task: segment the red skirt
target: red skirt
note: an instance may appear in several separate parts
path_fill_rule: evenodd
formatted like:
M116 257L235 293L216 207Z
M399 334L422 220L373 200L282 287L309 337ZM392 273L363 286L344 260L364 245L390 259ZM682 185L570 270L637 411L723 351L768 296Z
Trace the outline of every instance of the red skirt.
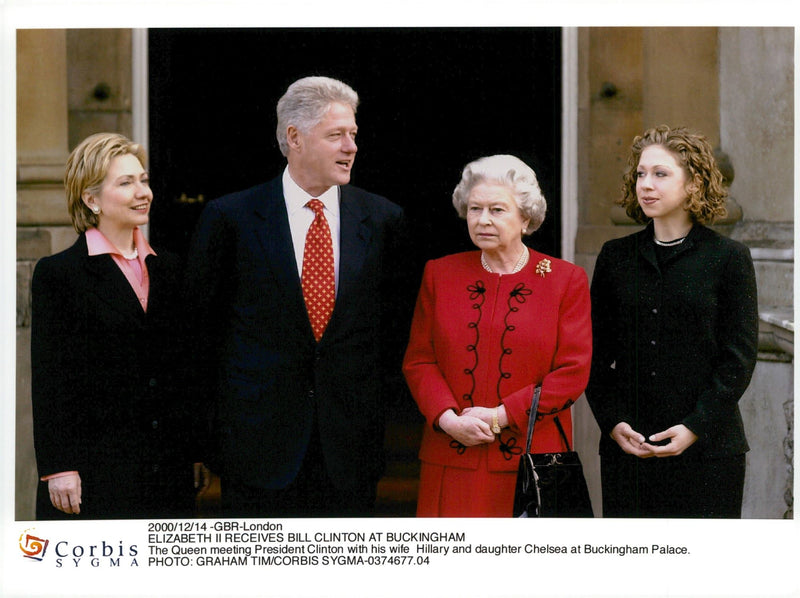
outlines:
M516 471L494 472L488 470L488 445L476 449L480 451L478 467L474 470L446 466L424 462L421 463L420 482L417 509L417 517L512 517L514 495L516 483Z

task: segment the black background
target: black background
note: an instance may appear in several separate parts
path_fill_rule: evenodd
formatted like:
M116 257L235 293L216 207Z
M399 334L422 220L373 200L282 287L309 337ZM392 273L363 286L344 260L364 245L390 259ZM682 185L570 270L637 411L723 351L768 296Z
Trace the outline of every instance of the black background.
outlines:
M324 75L344 80L358 92L361 102L357 114L359 148L351 183L387 197L405 208L411 224L410 258L425 259L472 248L464 222L456 216L450 197L465 164L479 157L499 153L515 154L534 168L549 206L544 226L525 242L543 252L560 255L560 214L561 58L559 29L508 28L264 29L149 29L150 168L155 199L151 221L152 244L185 254L198 215L206 201L268 180L280 174L286 164L275 139L275 104L291 82L307 75ZM190 202L202 195L203 202Z

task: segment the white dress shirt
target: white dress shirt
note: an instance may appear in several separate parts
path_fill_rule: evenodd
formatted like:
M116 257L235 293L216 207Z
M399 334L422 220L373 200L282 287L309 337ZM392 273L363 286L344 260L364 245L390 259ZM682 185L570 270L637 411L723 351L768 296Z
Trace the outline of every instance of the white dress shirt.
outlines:
M286 205L298 273L302 278L302 268L306 234L315 217L313 210L305 206L307 202L315 198L299 187L291 177L288 167L284 171L282 179L284 197ZM340 243L339 242L340 221L339 186L333 186L320 196L316 197L324 204L324 213L331 232L334 258L334 264L336 288L338 293Z

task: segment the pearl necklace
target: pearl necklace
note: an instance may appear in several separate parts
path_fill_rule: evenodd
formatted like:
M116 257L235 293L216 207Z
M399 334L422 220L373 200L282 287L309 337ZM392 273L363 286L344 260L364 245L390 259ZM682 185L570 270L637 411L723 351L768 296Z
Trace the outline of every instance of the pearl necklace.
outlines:
M133 252L129 255L127 255L123 253L122 254L123 257L128 260L132 260L138 258L138 248L134 248Z
M655 243L660 246L665 247L669 247L676 246L684 242L687 237L686 236L670 241L661 241L654 236L653 238Z
M522 252L510 274L518 273L527 263L529 259L529 252L527 248L528 247L524 247ZM484 269L488 272L493 273L493 271L486 260L484 253L482 251L481 256L481 263Z

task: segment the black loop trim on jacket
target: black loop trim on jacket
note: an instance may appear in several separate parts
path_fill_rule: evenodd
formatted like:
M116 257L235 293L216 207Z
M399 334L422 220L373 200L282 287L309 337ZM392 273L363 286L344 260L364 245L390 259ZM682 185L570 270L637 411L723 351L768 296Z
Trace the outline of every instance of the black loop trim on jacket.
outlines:
M568 409L574 404L574 399L568 399L561 407L555 407L550 410L546 412L541 412L541 411L537 413L537 420L541 419L546 415L550 416L559 413Z
M501 387L503 380L511 379L512 373L503 370L503 361L506 356L513 353L513 349L506 346L506 334L516 330L516 326L510 323L509 319L511 315L518 312L520 308L512 304L515 302L521 304L526 303L526 297L532 294L532 290L527 287L524 282L520 282L509 292L509 296L507 302L508 310L503 319L504 327L500 340L501 354L498 364L499 377L497 382L496 389L498 405L501 403L502 396Z
M474 407L473 395L476 387L474 372L478 365L478 353L477 349L480 338L479 326L482 316L482 309L485 298L486 288L483 280L477 280L475 283L467 286L467 290L469 294L469 298L473 301L472 308L477 311L477 320L467 323L467 327L475 331L475 341L466 347L467 352L473 354L474 360L472 366L464 369L464 373L471 378L471 387L469 392L463 395L463 399ZM463 453L462 449L459 454Z
M499 438L499 448L505 460L511 460L514 456L522 455L522 447L517 446L517 438L512 436L507 441L503 439L501 434Z
M456 450L457 454L461 455L465 452L467 447L458 441L454 439L452 440L451 440L449 444L450 448L452 448Z

